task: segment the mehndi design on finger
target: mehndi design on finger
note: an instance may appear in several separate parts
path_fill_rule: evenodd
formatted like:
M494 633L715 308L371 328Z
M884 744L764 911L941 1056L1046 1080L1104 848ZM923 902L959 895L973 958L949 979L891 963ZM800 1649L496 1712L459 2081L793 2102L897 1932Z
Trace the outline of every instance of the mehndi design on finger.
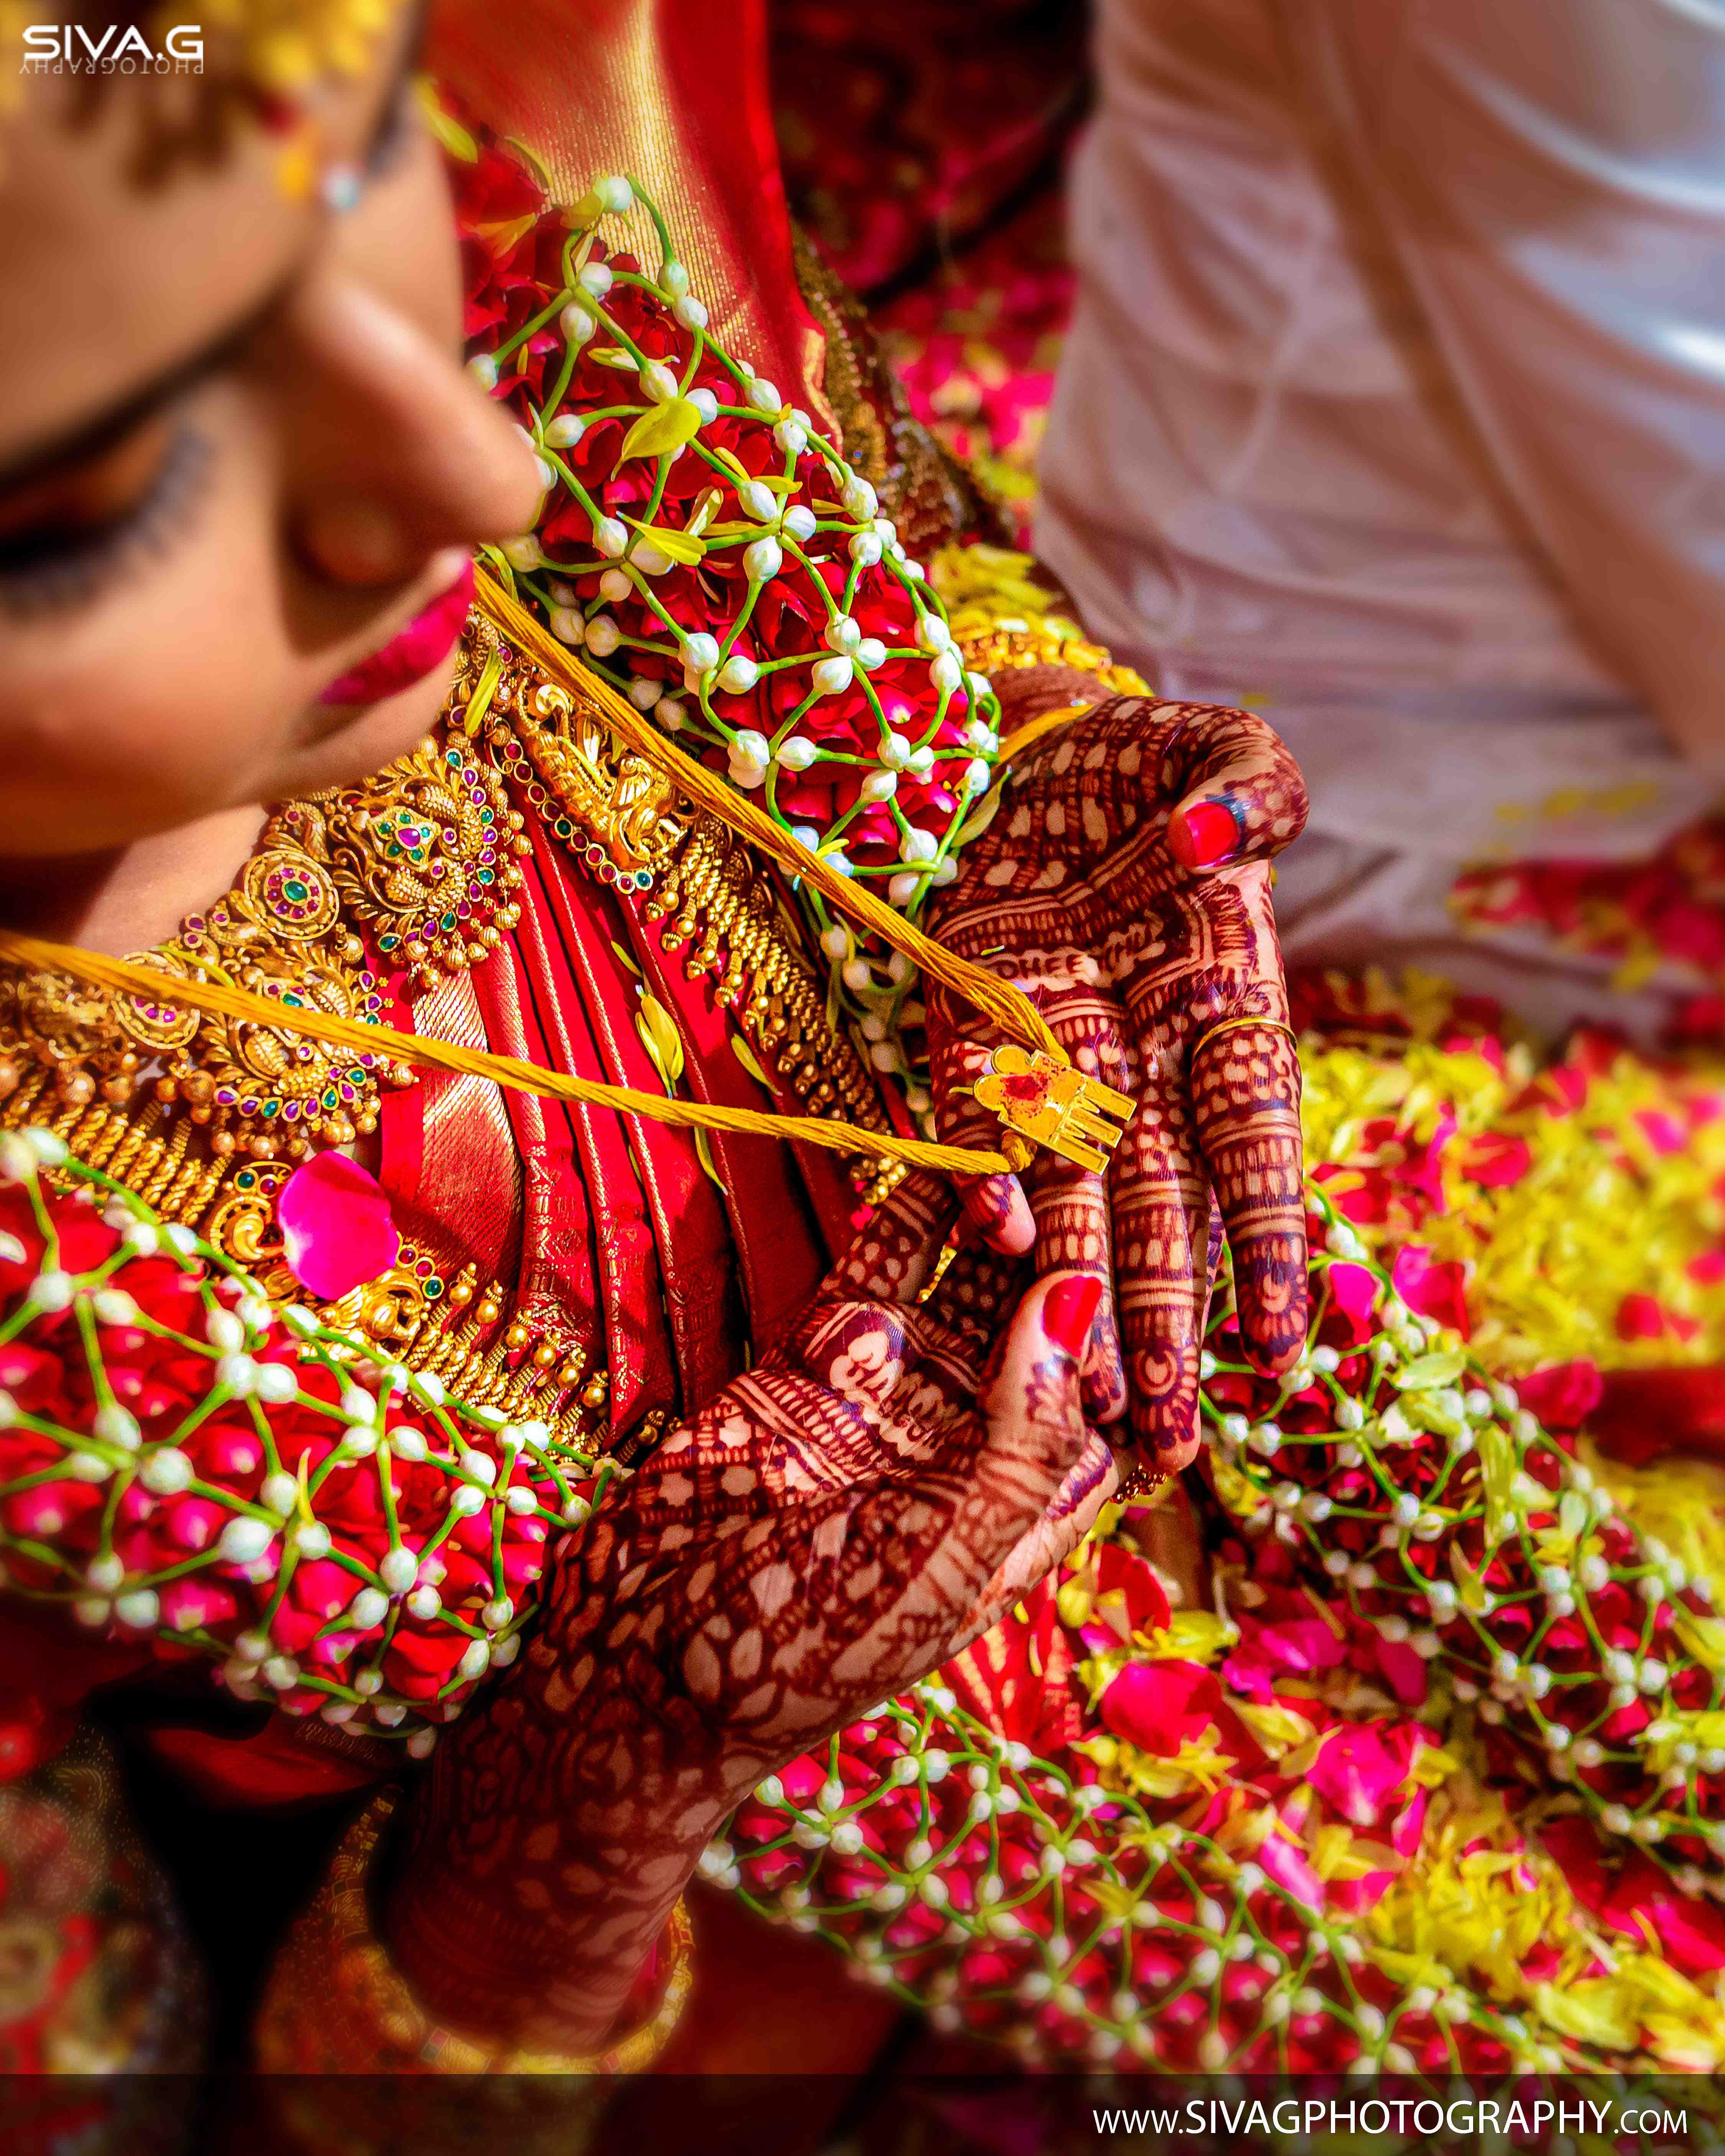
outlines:
M1270 1367L1296 1349L1304 1298L1303 1226L1299 1208L1298 1070L1271 906L1267 859L1301 828L1307 801L1296 767L1266 724L1245 711L1118 696L1029 748L1014 765L1000 812L970 845L961 878L938 901L933 925L949 946L1014 980L1031 995L1078 1070L1137 1106L1108 1166L1121 1344L1131 1385L1133 1431L1163 1470L1183 1465L1194 1448L1198 1358L1210 1281L1211 1186L1235 1246L1235 1280L1250 1350ZM1009 1084L1029 1088L1032 1060L1003 1045L990 1073L977 1071L973 1021L935 986L928 993L936 1111L944 1133L959 1142L987 1142L978 1109L1004 1104ZM1037 1183L1050 1168L1024 1172L1027 1195L1045 1228ZM1052 1119L1041 1097L1019 1112Z
M1297 1049L1287 1028L1272 1024L1243 1022L1203 1036L1192 1060L1192 1091L1197 1130L1208 1158L1234 1255L1243 1330L1250 1351L1264 1368L1276 1370L1296 1358L1306 1337L1307 1294L1299 1104L1301 1082Z

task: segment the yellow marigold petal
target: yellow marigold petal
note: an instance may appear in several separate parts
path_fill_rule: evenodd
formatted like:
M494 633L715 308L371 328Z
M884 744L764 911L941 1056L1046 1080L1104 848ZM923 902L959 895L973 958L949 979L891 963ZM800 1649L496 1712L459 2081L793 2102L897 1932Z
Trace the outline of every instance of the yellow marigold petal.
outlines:
M1562 2033L1610 2051L1630 2051L1638 2047L1642 2024L1635 2000L1618 1981L1609 1979L1577 1984L1565 1989L1548 1983L1538 1985L1534 1996L1534 2005L1548 2026Z

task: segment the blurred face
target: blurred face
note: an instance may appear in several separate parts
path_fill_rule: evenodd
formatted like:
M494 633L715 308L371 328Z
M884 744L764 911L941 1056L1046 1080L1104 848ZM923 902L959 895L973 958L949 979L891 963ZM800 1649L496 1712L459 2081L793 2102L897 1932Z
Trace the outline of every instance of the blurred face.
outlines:
M322 159L357 171L363 192L344 213L283 190L280 136L241 125L216 162L182 161L160 186L137 182L138 92L116 80L90 125L72 121L61 82L32 80L24 108L0 126L0 855L86 855L244 804L280 798L363 777L412 745L434 720L449 678L473 546L527 527L539 494L531 453L462 370L457 247L436 151L418 122L408 78L414 24L405 17L366 77L329 86L317 105Z

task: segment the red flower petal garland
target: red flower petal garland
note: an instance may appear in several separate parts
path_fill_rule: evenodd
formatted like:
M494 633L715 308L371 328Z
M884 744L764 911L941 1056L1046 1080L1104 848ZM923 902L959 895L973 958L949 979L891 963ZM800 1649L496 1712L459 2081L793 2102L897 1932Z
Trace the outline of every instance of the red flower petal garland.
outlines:
M1242 1359L1231 1315L1214 1329L1204 1409L1224 1461L1220 1492L1385 1641L1442 1666L1458 1698L1479 1701L1480 1718L1542 1748L1547 1773L1568 1785L1606 1839L1643 1845L1696 1893L1707 1866L1725 1854L1725 1745L1685 1744L1685 1732L1725 1698L1725 1626L1713 1615L1709 1589L1661 1549L1644 1548L1565 1439L1544 1431L1517 1398L1399 1301L1389 1276L1368 1261L1358 1235L1313 1187L1314 1319L1307 1359L1280 1380L1262 1379ZM1336 1263L1373 1275L1380 1331L1330 1294L1326 1276Z
M422 1754L490 1667L513 1661L554 1532L585 1517L605 1478L592 1458L551 1444L546 1430L450 1401L438 1381L372 1361L364 1346L297 1309L276 1314L242 1272L182 1228L158 1226L135 1199L73 1159L50 1132L33 1130L0 1143L0 1544L7 1585L34 1599L68 1603L79 1621L103 1636L157 1640L161 1651L220 1658L220 1676L234 1694L346 1725L399 1732ZM70 1189L49 1191L39 1178L44 1166Z
M1337 2071L1363 2061L1396 2072L1498 2071L1542 2062L1514 2017L1461 1990L1417 2000L1365 1956L1356 1921L1417 1843L1425 1798L1415 1769L1430 1734L1413 1722L1356 1728L1308 1699L1296 1702L1316 1757L1305 1772L1279 1771L1240 1725L1210 1798L1135 1796L1089 1743L1043 1759L959 1705L951 1688L933 1681L846 1728L822 1759L805 1758L765 1782L702 1861L706 1876L844 1946L863 1977L931 2007L937 2028L1009 2042L1028 2062L1080 2059L1158 2072ZM1384 1868L1373 1879L1325 1882L1306 1853L1312 1837L1363 1825L1384 1839ZM1009 1638L1037 1625L1053 1589L1045 1584L1001 1630Z
M1118 1544L1095 1543L948 1671L763 1784L705 1861L709 1876L846 1947L865 1975L933 2008L938 2025L1010 2042L1029 2060L1080 2057L1149 2071L1483 2072L1572 2070L1623 2056L1557 2022L1536 2031L1464 1968L1438 1989L1408 1984L1364 1922L1425 1845L1430 1791L1456 1768L1423 1722L1435 1671L1512 1808L1551 1778L1571 1794L1565 1830L1537 1856L1499 1812L1445 1828L1445 1861L1532 1902L1554 1856L1579 1902L1637 1943L1652 1921L1671 1968L1702 1979L1725 1948L1725 1922L1702 1895L1724 1892L1725 1627L1663 1551L1640 1544L1562 1440L1409 1309L1320 1188L1313 1188L1314 1333L1306 1363L1279 1381L1249 1370L1225 1307L1213 1325L1204 1399L1219 1455L1216 1489L1246 1532L1220 1553L1229 1621L1169 1609L1152 1568ZM1528 1983L1605 1983L1610 1964L1534 1925ZM1402 1704L1348 1721L1320 1695L1343 1681Z
M748 792L799 842L914 916L929 890L951 880L968 816L993 783L999 708L987 679L964 668L942 607L874 495L805 412L715 342L658 209L625 178L608 177L561 213L520 211L523 178L493 143L478 141L454 156L470 270L468 307L473 371L509 407L539 455L547 491L533 531L494 552L497 567L553 630L706 762ZM801 895L834 968L835 995L865 1031L879 1068L906 1071L896 1038L909 983L904 963L865 948L805 886ZM634 253L607 250L598 228L640 208L655 228L660 260L649 276Z

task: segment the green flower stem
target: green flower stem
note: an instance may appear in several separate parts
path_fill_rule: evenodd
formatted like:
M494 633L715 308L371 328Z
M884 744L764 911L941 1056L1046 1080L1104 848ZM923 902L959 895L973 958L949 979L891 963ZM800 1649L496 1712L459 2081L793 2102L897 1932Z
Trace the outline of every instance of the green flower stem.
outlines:
M504 362L578 295L574 288L567 286L549 305L529 320L500 346L492 356L501 373Z

